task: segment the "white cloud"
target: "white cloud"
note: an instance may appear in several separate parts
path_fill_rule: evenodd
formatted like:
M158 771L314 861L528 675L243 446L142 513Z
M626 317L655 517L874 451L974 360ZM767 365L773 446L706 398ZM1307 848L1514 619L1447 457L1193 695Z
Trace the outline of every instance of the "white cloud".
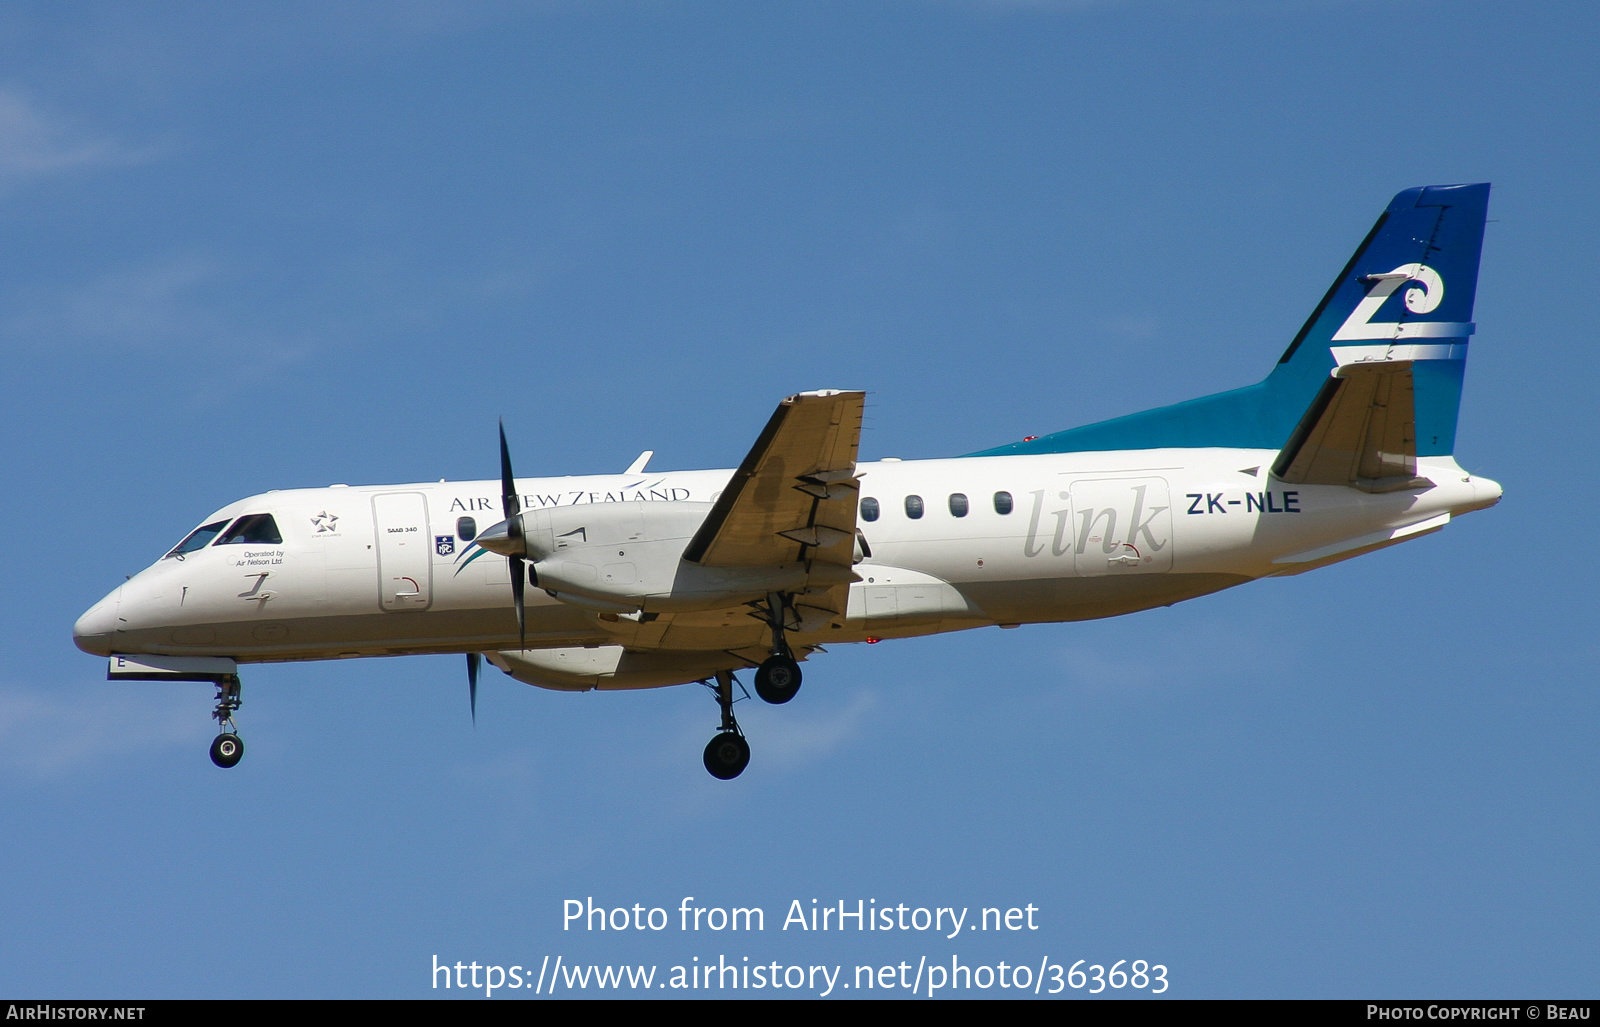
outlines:
M1272 625L1211 622L1179 628L1154 623L1150 613L1145 613L1135 632L1132 625L1089 628L1081 641L1058 650L1057 659L1065 680L1079 698L1096 697L1123 701L1145 695L1209 687L1215 678L1235 673L1241 662L1252 664L1274 656L1287 657L1298 648L1298 639L1274 633Z
M163 257L136 266L117 269L48 293L14 297L9 306L20 311L0 327L0 334L19 342L53 346L62 342L109 341L127 345L165 345L225 335L224 326L198 302L198 292L217 278L216 268L196 256Z
M846 707L824 714L803 714L798 710L785 710L781 731L776 731L761 741L761 755L763 762L770 760L772 765L786 768L811 763L834 752L846 741L858 734L878 700L869 692L860 692Z
M142 751L179 746L203 746L214 729L196 695L146 691L135 685L107 683L106 688L86 688L78 684L56 693L10 686L0 687L0 768L38 781L97 769L111 759Z
M203 351L207 358L187 368L180 381L195 401L208 405L228 402L242 390L276 379L318 349L316 335L307 328L289 336L264 323L252 323L227 307L239 288L234 276L218 263L193 253L159 257L107 271L86 280L44 289L15 288L3 297L0 308L14 312L0 319L0 342L24 353L68 347L135 351L143 354L176 357ZM225 354L248 353L249 359L243 362L220 359Z
M940 5L988 13L1038 12L1070 12L1124 5L1128 0L932 0Z
M1103 323L1106 330L1131 341L1140 342L1151 340L1157 336L1163 326L1156 317L1145 315L1135 315L1106 319Z
M150 159L152 152L127 148L109 137L79 130L65 120L49 113L18 88L0 86L0 187L76 169L131 164Z

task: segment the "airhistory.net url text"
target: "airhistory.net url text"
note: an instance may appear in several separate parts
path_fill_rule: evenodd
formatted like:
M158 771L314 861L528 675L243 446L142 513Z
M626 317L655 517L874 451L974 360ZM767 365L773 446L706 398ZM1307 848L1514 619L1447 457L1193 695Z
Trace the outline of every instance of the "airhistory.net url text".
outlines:
M433 956L432 989L481 991L487 998L505 990L532 997L581 992L674 990L703 991L787 990L825 997L843 990L891 991L929 997L958 992L1006 992L1053 996L1071 990L1091 994L1107 991L1161 993L1168 990L1167 967L1141 960L1089 965L1082 959L1067 966L1044 957L1035 963L966 964L957 956L881 965L786 965L777 961L754 962L747 956L732 959L720 954L715 963L694 958L688 965L569 964L563 956L543 957L536 972L532 967L440 962Z

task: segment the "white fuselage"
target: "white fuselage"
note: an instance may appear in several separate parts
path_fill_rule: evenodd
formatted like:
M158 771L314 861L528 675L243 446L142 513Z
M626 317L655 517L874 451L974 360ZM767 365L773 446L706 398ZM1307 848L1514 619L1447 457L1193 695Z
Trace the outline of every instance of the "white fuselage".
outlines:
M1450 517L1491 505L1501 496L1497 483L1465 474L1450 457L1418 459L1417 471L1433 488L1374 494L1343 486L1286 485L1269 476L1275 450L1175 449L877 462L858 465L862 499L870 502L857 521L870 553L857 562L845 617L804 626L796 645L918 635L977 626L1097 618L1165 605L1272 574L1298 573L1441 527ZM223 656L249 662L421 653L489 652L519 648L506 560L464 539L502 520L498 481L278 490L230 504L206 519L214 523L252 514L272 514L282 542L214 544L156 561L86 612L74 631L80 648L99 654ZM618 645L705 652L761 645L767 629L742 606L636 620L574 606L529 587L526 640L529 649ZM733 472L716 470L518 480L523 510L602 503L711 503ZM920 497L922 516L908 516L908 497Z

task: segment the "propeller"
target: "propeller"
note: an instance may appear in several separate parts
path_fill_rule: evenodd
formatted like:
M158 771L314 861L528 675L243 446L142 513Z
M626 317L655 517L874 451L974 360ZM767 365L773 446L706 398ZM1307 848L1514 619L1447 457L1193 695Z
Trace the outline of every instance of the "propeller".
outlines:
M502 503L505 520L509 553L507 557L510 568L513 597L519 629L519 648L526 649L526 630L524 596L526 581L526 548L520 516L520 500L517 493L502 419L499 424L502 494Z
M514 603L519 632L519 648L526 648L525 588L529 577L526 545L521 517L521 508L502 419L499 425L499 436L502 492L502 504L505 520L479 534L476 541L483 549L505 556L509 565ZM470 651L467 655L470 702L475 724L477 680L482 658L480 653Z

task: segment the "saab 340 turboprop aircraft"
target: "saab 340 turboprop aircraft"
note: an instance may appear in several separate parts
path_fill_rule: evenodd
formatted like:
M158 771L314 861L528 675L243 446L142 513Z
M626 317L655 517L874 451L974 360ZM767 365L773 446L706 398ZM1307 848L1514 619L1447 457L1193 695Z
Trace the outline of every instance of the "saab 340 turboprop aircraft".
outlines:
M787 703L801 686L800 662L829 645L984 627L1103 618L1170 604L1268 576L1296 574L1439 530L1453 517L1495 504L1501 486L1463 471L1452 456L1489 190L1489 185L1415 187L1396 196L1266 378L1255 385L946 460L857 462L864 393L828 389L784 398L736 470L647 472L648 451L622 474L518 480L501 429L501 480L271 491L218 509L163 557L90 608L74 626L79 648L109 658L111 679L214 681L218 688L212 760L229 768L243 755L232 717L240 704L239 663L427 653L466 653L473 712L481 657L519 681L555 690L628 689L713 681L722 721L703 758L711 775L728 780L743 772L751 753L733 714L735 671L751 668L760 698Z

